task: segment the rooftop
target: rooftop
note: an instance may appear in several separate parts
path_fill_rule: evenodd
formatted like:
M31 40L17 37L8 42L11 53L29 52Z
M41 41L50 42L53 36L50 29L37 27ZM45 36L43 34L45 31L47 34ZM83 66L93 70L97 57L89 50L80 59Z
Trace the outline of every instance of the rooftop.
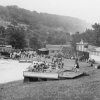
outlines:
M46 44L46 48L49 50L60 50L64 47L71 47L68 45L54 45L48 44L47 46Z

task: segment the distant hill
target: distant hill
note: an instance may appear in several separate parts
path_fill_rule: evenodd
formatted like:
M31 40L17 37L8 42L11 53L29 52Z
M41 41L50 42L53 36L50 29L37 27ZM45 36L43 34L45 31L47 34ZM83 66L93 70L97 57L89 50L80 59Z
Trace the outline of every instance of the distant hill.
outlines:
M39 13L35 11L31 11L17 7L18 6L8 6L6 7L0 6L0 25L1 25L5 26L9 24L13 21L17 21L16 22L27 27L29 26L29 28L36 31L37 30L39 34L43 34L47 32L51 32L55 31L62 32L70 32L74 34L74 33L78 31L78 32L82 32L85 31L86 28L90 28L90 24L89 24L83 20L76 18L67 16L63 16L51 14L43 13Z

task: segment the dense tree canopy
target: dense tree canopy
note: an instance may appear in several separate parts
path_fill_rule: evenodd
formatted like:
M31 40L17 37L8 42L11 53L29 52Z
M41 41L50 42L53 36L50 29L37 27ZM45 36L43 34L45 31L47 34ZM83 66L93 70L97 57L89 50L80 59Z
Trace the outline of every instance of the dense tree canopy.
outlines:
M100 46L100 24L96 23L93 25L92 26L93 29L88 29L83 33L79 34L77 31L76 34L72 35L73 40L72 43L75 48L76 42L80 42L81 38L82 39L86 42L90 43L91 45Z
M32 49L36 50L38 49L41 48L42 44L39 40L37 36L34 36L30 38L29 42L30 48L34 48Z
M7 31L7 36L8 34L7 40L8 38L8 44L12 45L14 48L19 49L23 49L26 45L25 37L25 33L23 32L25 32L23 28L19 27L11 26L9 26L6 31Z
M0 26L0 44L3 45L1 44L6 44L5 37L5 27L1 26Z
M18 48L23 48L27 47L35 49L39 48L45 44L45 43L52 44L66 44L66 42L68 42L72 40L72 44L74 47L75 49L75 43L80 41L82 39L85 41L94 45L100 46L100 25L98 24L97 23L92 26L94 28L92 29L88 29L83 33L82 34L78 33L81 32L90 26L88 24L82 20L75 18L63 16L53 15L54 14L39 13L35 11L31 11L20 8L16 6L10 6L4 7L0 6L0 34L2 34L1 38L5 38L5 43L7 44L11 44L13 47ZM71 32L77 32L73 35L68 34ZM75 31L80 31L78 32ZM4 23L1 23L2 22ZM50 34L47 34L48 33Z

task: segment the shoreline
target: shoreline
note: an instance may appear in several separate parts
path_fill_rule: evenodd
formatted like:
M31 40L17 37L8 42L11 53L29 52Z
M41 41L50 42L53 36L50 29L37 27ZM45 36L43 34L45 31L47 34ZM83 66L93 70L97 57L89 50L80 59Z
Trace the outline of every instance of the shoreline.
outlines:
M4 83L5 84L0 84L0 100L100 100L100 70L93 67L89 67L88 68L87 63L79 63L81 64L80 69L81 69L90 75L85 76L82 76L78 78L72 79L57 80L51 81L45 81L29 82L25 83L24 84L23 79L10 82ZM68 59L66 63L66 64L70 63ZM21 67L17 67L17 69L19 68ZM22 73L21 74L22 76Z
M0 86L3 85L11 84L16 83L23 83L23 80L17 80L13 81L4 83L0 83Z

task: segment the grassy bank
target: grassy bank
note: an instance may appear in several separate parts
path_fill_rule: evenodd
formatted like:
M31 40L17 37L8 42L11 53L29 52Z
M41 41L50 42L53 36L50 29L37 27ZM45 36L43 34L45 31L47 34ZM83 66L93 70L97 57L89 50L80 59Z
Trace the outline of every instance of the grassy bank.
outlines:
M58 80L56 81L44 81L29 83L23 83L23 81L19 81L5 84L0 85L0 100L100 100L100 70L94 69L96 68L91 67L83 66L87 64L81 63L81 69L85 71L90 75L86 76L85 76L75 79Z

